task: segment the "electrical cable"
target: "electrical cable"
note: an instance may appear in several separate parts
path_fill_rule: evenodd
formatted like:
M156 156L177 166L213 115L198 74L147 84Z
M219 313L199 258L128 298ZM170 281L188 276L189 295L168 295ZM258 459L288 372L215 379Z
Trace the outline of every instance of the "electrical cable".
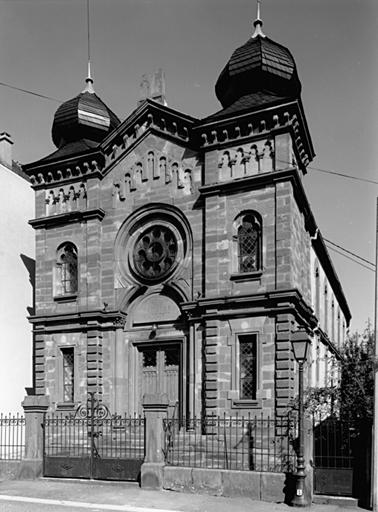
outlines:
M351 251L350 251L335 243L326 238L323 237L324 241L333 245L338 248L355 257L366 263L375 267L375 264L364 258L358 255Z
M355 263L373 272L375 272L375 269L371 268L366 265L365 265L345 254L333 247L326 244L327 248L341 255Z
M63 100L59 100L59 99L48 96L38 93L25 89L14 86L13 85L2 82L0 82L0 86L6 87L15 90L32 95L45 99L56 102L60 104L63 103Z

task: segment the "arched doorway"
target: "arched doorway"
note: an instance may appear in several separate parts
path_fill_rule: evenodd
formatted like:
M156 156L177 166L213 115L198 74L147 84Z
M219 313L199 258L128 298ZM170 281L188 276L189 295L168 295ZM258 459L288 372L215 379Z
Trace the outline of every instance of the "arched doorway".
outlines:
M159 291L159 293L151 293L146 296L139 298L128 307L128 318L124 334L124 343L127 348L124 355L124 360L127 367L127 376L124 380L127 398L124 402L127 410L132 413L141 413L143 409L143 398L144 394L167 395L169 406L168 412L170 417L180 417L185 409L186 399L185 393L186 385L186 368L187 332L185 324L182 320L181 311L175 300Z

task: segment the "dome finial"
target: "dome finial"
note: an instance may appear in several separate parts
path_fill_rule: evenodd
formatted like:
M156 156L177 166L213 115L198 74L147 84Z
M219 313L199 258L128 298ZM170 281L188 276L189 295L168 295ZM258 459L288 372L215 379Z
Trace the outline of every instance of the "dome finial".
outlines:
M260 11L261 1L263 0L257 0L257 16L253 24L255 28L255 30L252 36L252 38L256 38L258 36L262 37L266 37L264 33L262 31L262 27L263 23L260 16Z
M90 49L90 28L89 7L89 0L87 0L86 4L87 6L87 38L88 60L88 71L86 80L86 84L87 84L84 90L82 91L85 92L93 93L95 92L93 86L93 79L91 73Z

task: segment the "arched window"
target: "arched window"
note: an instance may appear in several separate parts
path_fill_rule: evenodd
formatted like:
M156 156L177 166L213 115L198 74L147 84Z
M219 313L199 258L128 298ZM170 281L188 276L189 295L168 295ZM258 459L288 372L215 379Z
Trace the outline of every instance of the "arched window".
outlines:
M78 289L78 261L77 250L74 244L67 242L60 246L57 251L56 270L56 295L66 295L75 294Z
M262 233L261 222L255 214L250 213L243 216L240 220L237 230L238 260L238 269L239 273L247 273L261 270L262 266L261 249L262 251Z

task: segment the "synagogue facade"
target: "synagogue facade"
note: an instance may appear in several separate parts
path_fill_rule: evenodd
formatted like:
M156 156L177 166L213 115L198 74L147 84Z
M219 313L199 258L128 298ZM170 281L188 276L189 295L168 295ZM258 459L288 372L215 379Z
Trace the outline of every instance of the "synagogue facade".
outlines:
M296 367L290 341L295 330L304 328L312 340L307 385L323 385L330 379L337 379L337 360L351 316L343 291L302 185L314 152L301 99L301 85L291 51L263 34L261 21L257 19L253 36L230 56L214 87L222 109L205 119L196 119L167 106L162 85L151 87L145 82L145 97L123 123L95 93L91 77L82 93L57 108L51 133L57 150L51 155L24 166L35 191L36 217L29 221L36 233L36 313L30 317L34 335L34 393L49 396L51 410L73 411L92 390L114 412L141 413L144 393L167 393L171 415L258 413L283 416L296 392Z

